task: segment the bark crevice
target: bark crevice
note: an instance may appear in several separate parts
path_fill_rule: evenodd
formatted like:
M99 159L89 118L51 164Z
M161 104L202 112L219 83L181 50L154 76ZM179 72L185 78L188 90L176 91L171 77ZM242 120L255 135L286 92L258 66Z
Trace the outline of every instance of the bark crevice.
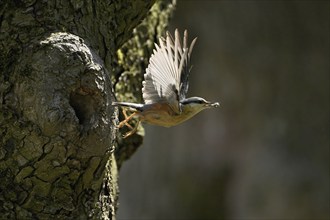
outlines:
M115 158L115 149L117 145L118 130L113 126L118 122L118 112L110 105L115 100L111 79L117 66L115 59L117 51L132 35L133 30L147 14L154 1L139 1L124 0L119 2L98 0L94 1L83 1L79 0L67 1L62 0L56 1L29 0L15 1L4 0L0 2L0 179L0 213L4 218L15 219L51 219L55 218L64 219L90 218L99 219L115 219L118 195L118 158Z

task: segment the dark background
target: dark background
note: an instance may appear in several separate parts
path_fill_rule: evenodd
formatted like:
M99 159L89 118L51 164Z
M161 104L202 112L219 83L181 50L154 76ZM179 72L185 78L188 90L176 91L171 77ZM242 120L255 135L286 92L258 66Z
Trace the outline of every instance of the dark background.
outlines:
M132 158L124 164L120 176L120 198L119 219L284 219L329 219L329 34L330 1L197 1L178 1L174 18L171 23L171 33L177 27L182 31L188 29L191 37L199 36L192 57L193 69L191 74L189 96L200 96L212 101L221 101L222 108L207 110L181 125L169 129L145 125L146 133L144 144Z

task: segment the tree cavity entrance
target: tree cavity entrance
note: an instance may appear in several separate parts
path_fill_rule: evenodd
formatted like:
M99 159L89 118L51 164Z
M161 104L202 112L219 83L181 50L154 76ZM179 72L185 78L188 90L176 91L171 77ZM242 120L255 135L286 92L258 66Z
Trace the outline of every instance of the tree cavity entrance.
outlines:
M89 127L91 124L93 119L97 113L97 108L98 104L93 96L94 95L83 93L78 89L77 91L72 92L71 91L69 104L71 105L75 112L76 116L79 120L79 124L83 125L84 127L87 126Z

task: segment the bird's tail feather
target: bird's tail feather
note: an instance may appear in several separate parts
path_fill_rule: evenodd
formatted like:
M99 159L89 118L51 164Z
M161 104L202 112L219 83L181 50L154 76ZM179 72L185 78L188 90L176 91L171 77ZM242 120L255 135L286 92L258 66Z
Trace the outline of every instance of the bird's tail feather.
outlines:
M126 102L112 102L112 105L115 106L119 106L132 108L137 110L141 111L143 107L143 104L132 103Z

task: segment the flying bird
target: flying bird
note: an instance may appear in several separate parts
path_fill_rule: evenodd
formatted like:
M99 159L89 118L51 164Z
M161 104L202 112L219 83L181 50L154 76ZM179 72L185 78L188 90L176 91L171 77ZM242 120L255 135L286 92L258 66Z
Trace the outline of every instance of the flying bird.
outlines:
M177 28L174 35L174 39L168 31L165 38L159 38L159 44L155 44L155 48L150 58L148 66L144 75L144 80L142 83L142 89L144 104L124 102L113 102L112 105L126 107L130 108L133 112L130 116L126 116L126 111L123 111L125 118L118 126L120 128L127 125L131 130L123 136L127 137L135 133L140 122L145 122L149 124L167 127L175 126L189 119L204 109L211 108L220 106L218 102L213 103L199 97L192 97L186 98L189 82L189 76L191 68L190 63L191 54L197 38L193 39L189 47L187 43L188 39L188 33L186 29L184 32L182 43ZM134 117L138 117L138 122L134 128L127 123Z

